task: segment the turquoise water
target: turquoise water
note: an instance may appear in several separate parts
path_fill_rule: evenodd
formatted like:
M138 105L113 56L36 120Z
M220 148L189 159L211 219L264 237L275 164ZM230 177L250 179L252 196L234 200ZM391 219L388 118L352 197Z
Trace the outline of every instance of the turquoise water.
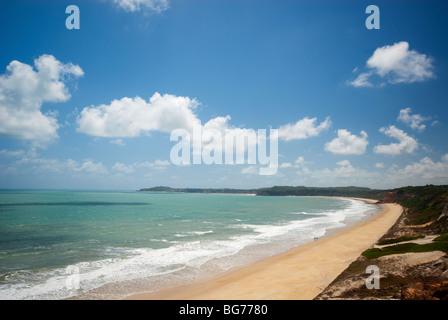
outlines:
M118 299L134 293L160 289L188 282L277 254L324 235L327 229L343 227L347 221L353 223L380 211L378 206L354 200L331 198L293 197L259 197L243 195L146 193L138 192L94 191L15 191L0 191L0 299L61 299L74 297L90 299Z

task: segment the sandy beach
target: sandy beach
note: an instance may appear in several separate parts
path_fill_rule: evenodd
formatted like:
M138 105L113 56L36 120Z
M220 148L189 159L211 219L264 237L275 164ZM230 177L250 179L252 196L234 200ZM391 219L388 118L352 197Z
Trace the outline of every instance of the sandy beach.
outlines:
M212 279L167 289L160 291L133 295L126 298L133 300L165 299L172 300L231 300L289 300L293 299L302 300L313 299L321 292L365 250L374 244L396 221L402 213L402 207L397 204L382 204L383 210L382 212L368 219L330 234L324 237L292 249L285 253L248 266L229 271ZM366 201L377 202L367 199L357 199Z

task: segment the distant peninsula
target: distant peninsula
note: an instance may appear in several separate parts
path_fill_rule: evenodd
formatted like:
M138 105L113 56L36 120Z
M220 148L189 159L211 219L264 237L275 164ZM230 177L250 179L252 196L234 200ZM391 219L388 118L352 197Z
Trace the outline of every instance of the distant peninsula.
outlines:
M172 193L218 193L239 194L256 194L258 189L242 189L220 188L173 188L165 186L156 186L158 187L147 188L143 188L137 191L144 192L149 192Z
M143 192L152 192L175 193L198 193L241 194L254 194L258 196L333 196L356 197L361 197L379 200L382 199L389 190L379 190L367 188L350 186L348 187L315 187L293 186L276 186L264 188L252 189L213 188L175 188L164 186L156 186L158 187L143 188L138 191Z

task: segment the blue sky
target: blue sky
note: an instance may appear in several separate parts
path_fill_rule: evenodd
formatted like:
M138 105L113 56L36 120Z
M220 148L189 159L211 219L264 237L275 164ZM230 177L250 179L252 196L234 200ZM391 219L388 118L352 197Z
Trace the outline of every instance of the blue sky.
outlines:
M250 188L277 185L332 186L356 185L377 188L391 188L405 185L448 184L447 108L448 46L445 40L448 24L443 15L448 6L444 1L369 1L187 0L123 0L73 1L0 1L0 188L48 188L135 189L160 185L179 187L223 187ZM170 132L176 128L188 129L196 123L223 131L242 132L251 129L278 129L278 169L275 175L259 175L260 164L196 164L177 166L170 160L170 151L176 143L170 140ZM377 5L380 11L380 29L368 30L365 25L367 5ZM78 5L80 13L80 29L67 30L65 9L72 4Z

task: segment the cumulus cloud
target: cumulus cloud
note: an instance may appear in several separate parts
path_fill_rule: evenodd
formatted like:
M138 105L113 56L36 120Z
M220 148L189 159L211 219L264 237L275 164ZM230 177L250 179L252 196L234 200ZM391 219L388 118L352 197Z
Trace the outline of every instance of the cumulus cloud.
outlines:
M337 165L342 166L351 166L351 164L349 160L343 160L338 162L337 161Z
M170 155L178 158L181 149L183 158L177 163L188 163L192 154L194 163L203 162L207 164L214 164L231 163L242 164L246 163L251 165L257 163L257 154L262 165L268 164L272 166L268 159L274 160L278 146L278 138L288 141L295 139L304 139L317 135L330 126L330 120L328 116L321 124L316 124L316 119L305 118L293 124L288 124L277 130L255 129L236 127L230 124L230 116L219 116L211 119L203 124L195 112L199 104L197 100L185 97L156 93L147 101L139 97L131 98L126 97L114 100L109 104L85 107L77 117L78 131L96 137L115 138L114 142L121 144L123 138L137 137L157 132L171 133L170 140L178 142L176 148L172 149ZM267 155L267 144L269 140L269 158ZM190 146L188 153L183 148Z
M0 135L3 136L21 139L39 141L44 143L52 140L58 137L57 130L59 127L56 117L58 112L52 111L43 114L41 111L42 104L46 102L66 102L71 96L66 85L70 78L76 78L81 77L84 73L80 67L71 63L64 64L51 55L43 55L33 61L35 69L30 65L14 60L7 66L5 74L0 75Z
M113 142L121 144L123 138L138 137L144 135L148 135L152 132L162 132L171 133L170 141L177 141L182 136L182 142L192 145L194 160L200 152L205 163L222 163L222 157L224 153L226 163L232 162L235 156L237 164L243 164L245 160L245 153L248 153L247 164L254 164L256 160L256 146L263 146L269 139L271 153L276 147L277 139L272 139L272 134L276 135L276 131L262 132L246 128L241 128L230 125L231 116L217 117L209 120L204 125L194 112L199 104L196 99L166 94L162 95L156 93L147 101L139 97L114 100L109 104L87 107L82 110L77 118L78 127L76 131L96 137L119 138Z
M127 174L135 172L135 170L133 166L131 165L126 165L119 162L117 162L112 168L113 170L118 171L122 173L127 173Z
M278 130L278 138L285 141L306 139L312 137L317 136L323 131L328 129L331 125L330 117L328 117L322 122L318 126L316 123L317 118L310 118L306 117L294 123L292 123L281 126Z
M83 160L81 163L72 159L68 159L64 161L54 158L46 158L39 156L35 149L32 149L22 153L20 159L13 163L11 167L20 168L20 172L26 172L26 168L32 168L32 173L49 173L47 172L62 174L79 173L102 174L108 173L107 168L100 162L95 162L90 159Z
M171 165L170 161L158 159L154 161L136 162L129 163L118 161L109 165L93 159L88 159L76 160L71 158L65 159L53 158L49 158L42 156L34 148L27 150L12 150L4 149L0 150L0 176L3 177L10 175L28 177L28 176L41 177L50 177L63 179L59 181L69 181L72 177L80 178L89 177L94 179L104 177L108 177L131 176L140 178L143 177L145 172L160 172Z
M444 184L448 183L448 154L442 155L441 161L435 162L428 157L423 158L418 162L413 163L408 165L403 168L397 170L397 177L407 178L406 179L408 183L416 184L420 185L429 183L434 184Z
M426 126L426 125L422 123L431 119L430 117L423 117L422 115L418 114L412 114L411 116L411 108L406 108L401 110L400 111L397 120L402 122L406 124L412 128L417 130L421 132L421 131L425 130Z
M165 168L171 164L169 161L165 160L159 160L159 159L153 162L147 161L133 164L133 167L139 167L155 169L160 170Z
M297 178L289 176L287 182L296 184L320 186L348 186L353 185L374 188L386 189L410 185L441 184L448 184L448 154L444 154L439 161L434 161L428 157L424 157L419 161L402 166L396 165L384 170L385 164L376 162L374 170L367 170L363 168L354 166L347 160L343 160L336 163L337 166L318 169L309 169L297 171Z
M104 174L108 172L108 171L104 165L100 162L96 163L91 160L85 160L81 165L77 165L77 162L73 162L71 168L73 170L79 172L97 173Z
M374 69L382 77L390 75L389 81L392 83L408 82L423 81L428 79L434 77L432 62L432 58L428 57L424 54L419 53L414 50L409 50L409 43L404 41L392 45L381 47L375 50L374 54L368 59L367 64L369 67Z
M238 153L245 152L247 148L258 144L264 141L254 129L234 127L229 122L232 118L228 115L223 117L219 116L211 119L203 124L195 113L199 102L195 99L167 94L162 95L157 92L147 101L140 97L116 99L109 104L103 104L96 106L85 107L77 117L78 131L95 137L118 138L109 142L121 145L123 144L122 138L138 137L144 135L148 135L153 131L170 133L177 129L186 129L191 135L192 141L196 141L195 131L200 132L200 138L204 149L224 150L224 139L234 139L238 142L242 139L246 139L246 143L237 143L238 146L244 146L243 150L234 150ZM331 123L329 116L317 126L315 117L311 119L307 117L294 123L281 126L278 130L278 137L286 141L297 139L304 139L318 135L324 130L328 129ZM221 135L222 140L212 140L217 134Z
M256 147L267 142L270 132L266 130L266 136L260 135L258 131L250 128L242 128L233 126L228 121L232 118L228 116L225 117L217 117L212 119L205 123L201 129L202 133L202 140L203 152L211 156L211 152L216 153L224 154L226 158L233 159L234 157L237 164L241 164L246 161L244 159L246 151L248 154L247 162L254 165L256 154Z
M337 162L336 168L326 168L314 170L309 170L306 172L300 174L308 177L309 181L313 181L315 185L316 184L327 186L361 185L359 184L365 185L369 184L374 180L378 178L377 174L363 169L354 167L348 160L344 160Z
M410 154L414 153L414 151L418 149L418 142L403 131L399 129L392 125L387 128L383 127L379 131L394 139L398 140L398 143L392 143L388 145L378 145L374 147L374 152L383 154L396 155Z
M227 163L246 164L255 164L258 159L262 165L269 164L269 170L278 148L277 130L270 131L268 136L266 131L234 127L229 124L230 116L212 118L204 125L194 112L199 103L194 99L166 94L162 95L156 93L147 101L139 97L114 100L108 105L91 106L83 109L77 118L78 127L76 131L96 137L119 138L113 142L121 144L123 138L137 137L155 132L162 132L171 133L169 140L179 142L170 152L170 156L179 158L179 150L183 151L181 161L170 159L177 164L185 164L189 162L192 154L194 163L218 164ZM270 143L269 147L270 157L262 154L268 139ZM264 172L265 167L259 169Z
M294 168L305 168L305 167L308 163L309 162L305 161L304 157L300 156L294 161L294 164L293 164L289 162L285 162L280 165L280 168L289 168L293 167Z
M359 155L365 153L368 144L367 137L367 133L363 131L360 132L360 136L356 136L345 129L341 129L337 131L338 137L329 142L325 144L325 150L331 152L335 154L342 154L346 155L353 154Z
M238 143L239 149L234 151L240 154L245 152L249 146L255 146L258 142L255 130L235 127L229 124L231 117L228 115L224 117L216 117L208 121L203 125L195 113L195 110L199 104L197 100L185 97L156 93L147 101L139 97L131 98L126 97L119 100L114 100L109 104L87 107L83 109L77 119L78 127L76 131L97 137L118 138L110 142L120 145L124 144L121 138L138 137L144 135L148 135L153 131L170 133L177 129L186 129L190 135L191 142L199 140L205 150L213 150L224 151L223 141L226 139L230 140L247 138L247 143ZM222 138L213 141L218 135Z
M433 70L433 59L427 55L419 53L415 50L409 50L409 42L403 41L391 45L387 45L376 49L371 57L367 61L366 65L369 71L361 73L354 81L348 81L348 84L357 87L365 87L372 86L371 77L374 73L391 84L421 82L435 77Z
M79 132L98 137L118 138L129 137L137 137L142 135L146 135L153 131L171 132L175 129L182 128L191 131L195 125L199 126L200 122L194 113L194 109L197 107L198 103L195 99L191 99L187 97L180 97L168 94L162 95L156 93L147 101L139 97L131 98L126 97L119 100L114 100L108 105L103 104L98 106L87 107L82 110L77 120L79 126L77 130Z
M115 0L113 1L123 9L128 12L133 12L142 10L147 9L155 12L160 13L169 9L169 0Z

